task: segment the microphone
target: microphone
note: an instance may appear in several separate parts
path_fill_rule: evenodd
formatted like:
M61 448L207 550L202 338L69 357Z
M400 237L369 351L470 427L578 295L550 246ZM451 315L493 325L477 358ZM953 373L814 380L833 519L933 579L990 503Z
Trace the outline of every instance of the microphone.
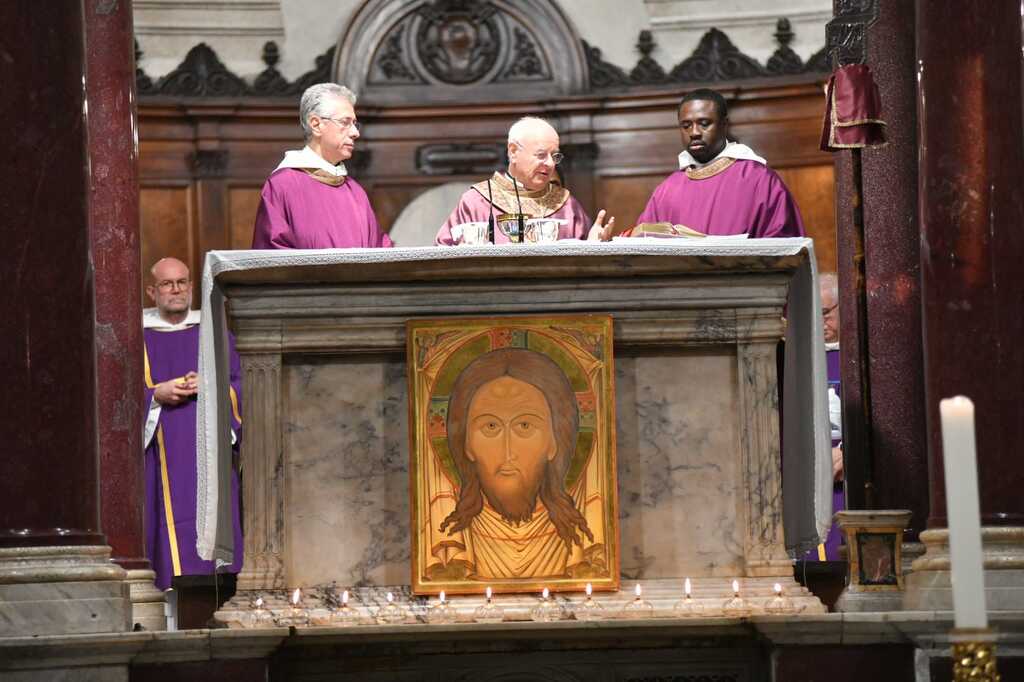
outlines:
M518 183L514 177L512 177L513 184L517 201L518 238L517 243L522 243L524 239L525 229L524 221L518 189Z
M494 209L491 186L491 178L487 178L487 182L489 206L489 211L487 233L487 238L490 243L495 243L495 224Z

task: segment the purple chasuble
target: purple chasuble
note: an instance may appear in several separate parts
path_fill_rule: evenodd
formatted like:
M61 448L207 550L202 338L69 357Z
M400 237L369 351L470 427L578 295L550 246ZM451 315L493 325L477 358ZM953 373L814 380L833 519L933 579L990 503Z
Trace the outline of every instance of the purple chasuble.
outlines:
M454 241L451 234L451 228L457 225L470 222L486 222L492 211L495 217L506 212L500 208L491 206L487 199L473 188L464 193L455 209L440 229L435 239L436 245L453 245ZM592 224L586 212L577 200L572 196L557 210L547 215L534 217L547 217L566 220L568 222L559 226L559 239L586 239ZM510 243L509 238L496 227L495 232L495 243Z
M709 235L732 235L746 233L752 238L783 237L802 237L805 233L799 209L779 176L772 170L756 161L736 160L731 166L715 175L702 179L690 179L682 169L673 173L655 189L637 223L667 222L682 225Z
M365 190L353 179L347 178L343 184L334 186L320 182L301 169L281 168L270 175L263 187L255 224L252 249L311 249L369 247L391 247L394 243L381 231Z
M214 574L214 562L200 559L197 552L196 506L197 486L196 441L196 399L191 399L177 406L161 405L158 427L145 449L145 484L146 488L145 531L146 553L156 573L155 585L160 589L168 589L175 575ZM199 325L175 331L144 330L144 348L146 361L145 394L143 415L148 415L156 385L197 370L199 346ZM233 338L229 335L230 372L232 428L237 437L233 450L235 465L232 469L231 487L235 551L234 563L215 572L238 573L242 565L243 543L240 515L237 457L241 431L241 396L240 365Z

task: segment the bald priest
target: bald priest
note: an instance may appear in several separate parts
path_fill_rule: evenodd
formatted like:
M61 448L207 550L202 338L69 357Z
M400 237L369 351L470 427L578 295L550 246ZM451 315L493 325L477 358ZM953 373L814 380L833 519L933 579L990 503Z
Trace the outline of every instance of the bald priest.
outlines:
M729 121L726 101L719 92L708 89L697 89L684 96L678 112L678 122L684 150L679 156L679 168L656 188L638 220L638 224L667 222L684 226L709 235L732 235L745 233L752 238L805 236L804 227L797 204L781 179L750 147L729 140Z
M454 245L461 225L473 222L485 222L502 214L524 214L529 218L551 218L560 220L558 239L578 239L609 240L614 229L614 217L604 224L605 210L600 210L593 225L581 204L557 180L556 167L564 157L559 148L559 135L547 121L534 117L523 117L511 127L508 134L508 150L509 164L507 172L496 172L489 178L472 186L460 199L459 203L436 235L435 243L439 245ZM494 243L511 243L511 238L496 225L494 232Z

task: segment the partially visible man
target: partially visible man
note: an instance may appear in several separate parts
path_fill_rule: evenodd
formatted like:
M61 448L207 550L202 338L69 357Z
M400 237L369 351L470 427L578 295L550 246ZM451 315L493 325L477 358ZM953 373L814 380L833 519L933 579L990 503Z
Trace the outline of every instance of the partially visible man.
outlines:
M678 120L684 151L679 154L679 169L656 188L637 222L680 224L708 235L729 235L745 233L754 238L804 236L804 228L798 207L779 176L766 166L766 161L747 146L728 140L730 122L726 101L719 92L708 89L698 89L687 94L681 101Z
M551 218L561 220L558 239L610 239L614 226L614 217L604 223L605 211L601 209L593 225L583 207L557 179L556 168L562 159L557 131L545 120L534 117L523 117L511 127L508 134L508 150L509 164L507 172L495 172L491 178L475 184L462 196L457 206L437 234L435 241L437 245L454 245L461 225L474 222L487 222L489 218L504 214L525 214L532 218ZM509 243L512 239L495 225L494 243Z
M845 506L843 458L841 443L842 437L842 419L840 395L839 305L838 278L835 272L826 272L819 275L819 284L822 307L824 337L826 349L829 413L832 443L833 485L833 513L844 510ZM824 542L816 550L805 557L806 560L841 561L839 550L842 541L842 534L837 524L833 524Z
M359 184L348 176L344 161L350 159L360 133L354 109L356 97L349 89L335 83L321 83L309 87L302 96L300 103L300 120L307 144L302 150L290 150L263 186L255 224L252 249L307 249L393 246L389 237L381 232L367 194Z
M188 267L175 258L163 258L151 268L152 281L145 289L156 307L143 310L144 341L145 405L146 420L144 428L146 497L145 516L146 551L156 574L156 586L168 590L174 577L239 571L242 564L242 537L239 510L238 444L241 433L240 400L240 366L233 339L229 337L230 373L230 392L235 463L231 480L235 557L234 564L215 572L214 562L201 559L196 550L196 507L197 485L196 450L196 397L200 389L197 370L199 347L199 312L191 310L192 284Z

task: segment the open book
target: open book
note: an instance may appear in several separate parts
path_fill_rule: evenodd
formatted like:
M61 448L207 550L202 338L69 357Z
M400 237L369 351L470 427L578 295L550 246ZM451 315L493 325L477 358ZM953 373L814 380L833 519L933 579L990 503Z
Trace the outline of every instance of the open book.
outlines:
M705 238L709 235L705 234L680 224L674 225L667 222L659 222L657 223L641 223L632 228L625 230L618 236L629 237L686 238Z
M666 222L642 223L626 230L613 238L617 240L627 238L643 238L666 239L689 238L703 239L710 238L714 240L721 240L725 239L732 240L745 239L749 236L745 233L723 236L706 234L680 224L673 224Z

